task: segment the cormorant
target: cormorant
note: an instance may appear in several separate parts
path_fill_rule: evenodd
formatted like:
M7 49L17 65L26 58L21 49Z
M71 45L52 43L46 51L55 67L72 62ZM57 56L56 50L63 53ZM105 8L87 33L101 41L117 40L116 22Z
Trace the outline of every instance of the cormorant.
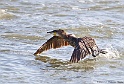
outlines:
M93 57L97 57L96 56L100 54L98 53L106 54L107 52L103 49L99 49L95 42L95 40L93 38L85 36L86 37L78 38L71 34L67 34L64 30L60 29L56 30L54 30L46 33L52 33L55 35L46 42L34 53L34 55L38 55L44 51L48 50L52 48L57 49L55 48L59 48L63 46L67 46L70 45L74 47L74 50L71 57L70 62L74 62L73 63L77 62L82 59L86 57L86 56L91 54Z

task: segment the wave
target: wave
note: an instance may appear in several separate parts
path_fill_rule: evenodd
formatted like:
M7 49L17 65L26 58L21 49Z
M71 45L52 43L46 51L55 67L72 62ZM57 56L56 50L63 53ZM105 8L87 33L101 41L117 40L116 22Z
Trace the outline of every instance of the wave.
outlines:
M15 17L16 16L10 13L8 13L6 9L0 9L0 19L11 19Z

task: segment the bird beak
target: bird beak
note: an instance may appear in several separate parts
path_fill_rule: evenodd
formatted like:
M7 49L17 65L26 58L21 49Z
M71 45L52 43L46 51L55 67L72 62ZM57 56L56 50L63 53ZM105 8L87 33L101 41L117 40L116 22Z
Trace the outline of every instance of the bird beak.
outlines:
M53 33L53 31L49 31L51 32L46 32L49 33Z
M55 31L51 31L46 33L51 33L55 36L56 36L56 32Z

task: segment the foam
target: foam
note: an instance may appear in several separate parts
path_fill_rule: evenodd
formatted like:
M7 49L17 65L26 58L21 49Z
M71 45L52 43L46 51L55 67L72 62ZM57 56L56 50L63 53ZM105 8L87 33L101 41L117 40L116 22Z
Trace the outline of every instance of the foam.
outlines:
M111 45L107 45L105 49L105 51L109 52L105 54L100 54L100 57L104 58L102 57L109 59L115 59L120 58L120 54L119 54L118 50Z

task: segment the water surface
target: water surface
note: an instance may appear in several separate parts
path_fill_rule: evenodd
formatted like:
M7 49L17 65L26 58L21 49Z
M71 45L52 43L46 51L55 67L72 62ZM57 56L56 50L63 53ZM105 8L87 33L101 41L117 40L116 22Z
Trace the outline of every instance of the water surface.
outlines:
M0 83L5 84L36 84L76 84L76 83L80 84L84 83L85 84L124 84L124 43L124 0L61 0L7 0L0 0L0 32L1 30L0 37L0 76ZM70 46L60 48L55 50L53 49L42 53L39 57L35 57L33 54L44 42L52 36L52 35L45 33L52 30L56 29L64 29L69 33L73 33L78 37L89 36L93 37L96 41L97 45L101 48L105 48L109 53L105 55L100 55L96 58L88 57L78 63L73 64L68 62L74 49Z

